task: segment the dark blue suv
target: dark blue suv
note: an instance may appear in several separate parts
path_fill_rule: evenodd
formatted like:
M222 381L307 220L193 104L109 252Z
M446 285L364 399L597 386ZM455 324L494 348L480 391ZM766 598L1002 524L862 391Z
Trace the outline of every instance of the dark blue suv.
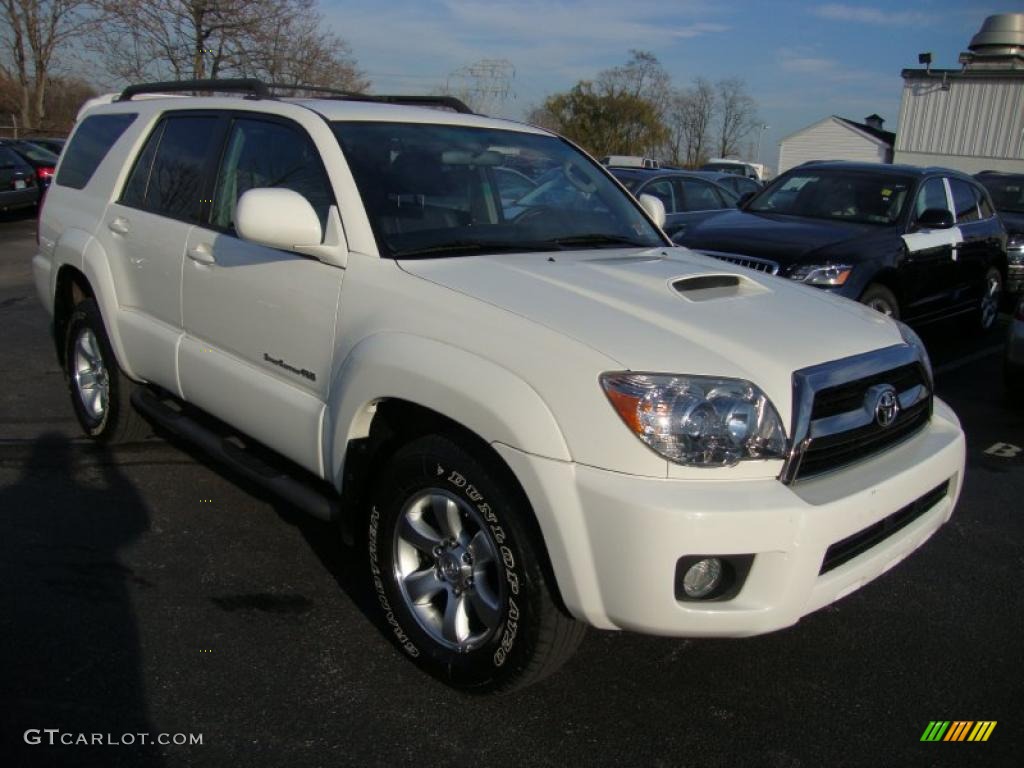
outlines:
M1006 274L1007 232L996 215L988 191L972 177L950 169L838 162L815 162L791 169L736 209L698 223L674 237L679 244L728 261L821 288L864 303L888 315L916 324L961 314L982 330L992 327L997 317Z

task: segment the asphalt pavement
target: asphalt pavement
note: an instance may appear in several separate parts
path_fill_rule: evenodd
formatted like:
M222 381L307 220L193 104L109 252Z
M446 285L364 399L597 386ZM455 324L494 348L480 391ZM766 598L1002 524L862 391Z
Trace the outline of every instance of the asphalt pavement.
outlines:
M137 446L104 451L81 438L30 275L35 220L7 215L0 228L0 766L74 765L177 766L636 766L1019 765L1024 729L1023 698L1024 412L1003 393L999 356L1002 328L980 339L946 324L924 334L935 361L939 394L958 412L969 438L965 488L953 520L904 563L852 595L781 632L743 640L680 640L591 630L577 654L557 676L517 694L494 697L462 696L420 673L381 637L366 615L367 599L347 552L329 526L306 518L181 445L155 437ZM932 720L997 721L987 743L920 742L921 735ZM84 744L96 733L107 743Z

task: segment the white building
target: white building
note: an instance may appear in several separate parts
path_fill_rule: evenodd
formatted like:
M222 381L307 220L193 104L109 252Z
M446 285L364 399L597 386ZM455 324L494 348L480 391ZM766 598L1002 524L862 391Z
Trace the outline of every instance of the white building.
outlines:
M904 84L894 162L951 167L970 173L988 169L1023 173L1024 169L1024 13L989 16L972 40L968 50L960 55L961 69L931 69L929 53L920 56L927 69L903 69Z
M833 115L784 137L780 142L778 168L780 174L793 167L812 160L840 160L883 163L892 162L893 144L896 135L883 129L884 120L875 113L865 119L863 123Z

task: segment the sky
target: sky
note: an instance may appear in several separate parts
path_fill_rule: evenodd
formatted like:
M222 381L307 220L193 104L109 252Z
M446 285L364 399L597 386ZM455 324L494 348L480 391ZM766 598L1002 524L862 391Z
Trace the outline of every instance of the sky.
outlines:
M677 85L686 85L698 76L714 80L732 76L745 80L767 128L761 132L760 159L775 168L780 138L833 114L859 121L874 112L886 119L885 129L896 130L902 84L900 69L918 67L917 53L931 50L934 67L958 68L957 59L988 14L1024 11L1022 0L902 0L898 2L800 2L796 0L711 2L696 0L415 0L322 0L321 7L331 27L347 41L376 93L433 93L452 73L481 59L505 59L514 66L513 93L500 110L500 115L520 120L549 94L569 89L579 80L592 78L600 71L626 62L631 48L654 52Z

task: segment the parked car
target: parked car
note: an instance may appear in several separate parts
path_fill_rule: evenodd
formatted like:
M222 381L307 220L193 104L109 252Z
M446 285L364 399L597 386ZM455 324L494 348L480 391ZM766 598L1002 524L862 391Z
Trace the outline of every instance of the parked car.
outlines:
M68 383L71 407L84 433L105 444L139 439L153 420L291 503L340 526L361 564L379 625L400 652L449 685L480 692L522 686L554 672L577 648L586 625L671 636L742 637L787 627L887 572L950 519L962 485L966 443L956 415L936 396L928 354L912 329L857 305L674 247L660 228L665 211L654 197L633 198L590 157L545 129L477 115L449 97L278 98L254 81L138 85L82 111L41 216L33 273ZM493 170L526 153L554 171L508 214ZM159 97L180 88L247 91L251 98ZM412 105L459 106L454 114Z
M961 314L981 330L989 329L997 319L1006 272L1006 232L995 212L986 189L969 176L949 169L823 161L789 170L740 207L686 229L675 241L694 250L860 301L888 316L919 324Z
M27 163L33 168L40 191L44 193L49 186L58 161L57 155L39 146L23 140L16 140L0 139L0 145L16 152Z
M991 196L993 204L1007 231L1007 253L1008 269L1006 285L1007 292L1013 294L1024 293L1024 174L1015 174L986 171L975 175L977 179L987 188Z
M37 205L40 197L40 193L33 168L11 149L0 144L0 211L16 210Z
M745 196L749 197L763 189L764 185L757 180L746 176L728 172L700 170L688 172L698 177L708 179L733 193L737 198L742 200Z
M59 156L66 142L66 138L54 137L23 137L23 140L41 147Z
M601 163L606 166L613 167L651 169L658 170L661 166L659 161L652 158L639 156L614 155L610 155L601 158Z
M760 170L762 166L758 164L744 162L739 160L722 159L713 159L701 166L700 170L734 174L757 180L761 180L761 175Z
M1015 401L1019 404L1021 395L1024 395L1024 295L1017 302L1014 314L1009 326L1004 361L1004 367L1006 383L1009 392L1016 397Z
M738 198L733 192L719 185L703 174L679 171L648 171L636 169L609 168L610 172L637 197L646 194L654 196L662 202L666 213L664 229L667 234L674 235L698 222L737 206Z

